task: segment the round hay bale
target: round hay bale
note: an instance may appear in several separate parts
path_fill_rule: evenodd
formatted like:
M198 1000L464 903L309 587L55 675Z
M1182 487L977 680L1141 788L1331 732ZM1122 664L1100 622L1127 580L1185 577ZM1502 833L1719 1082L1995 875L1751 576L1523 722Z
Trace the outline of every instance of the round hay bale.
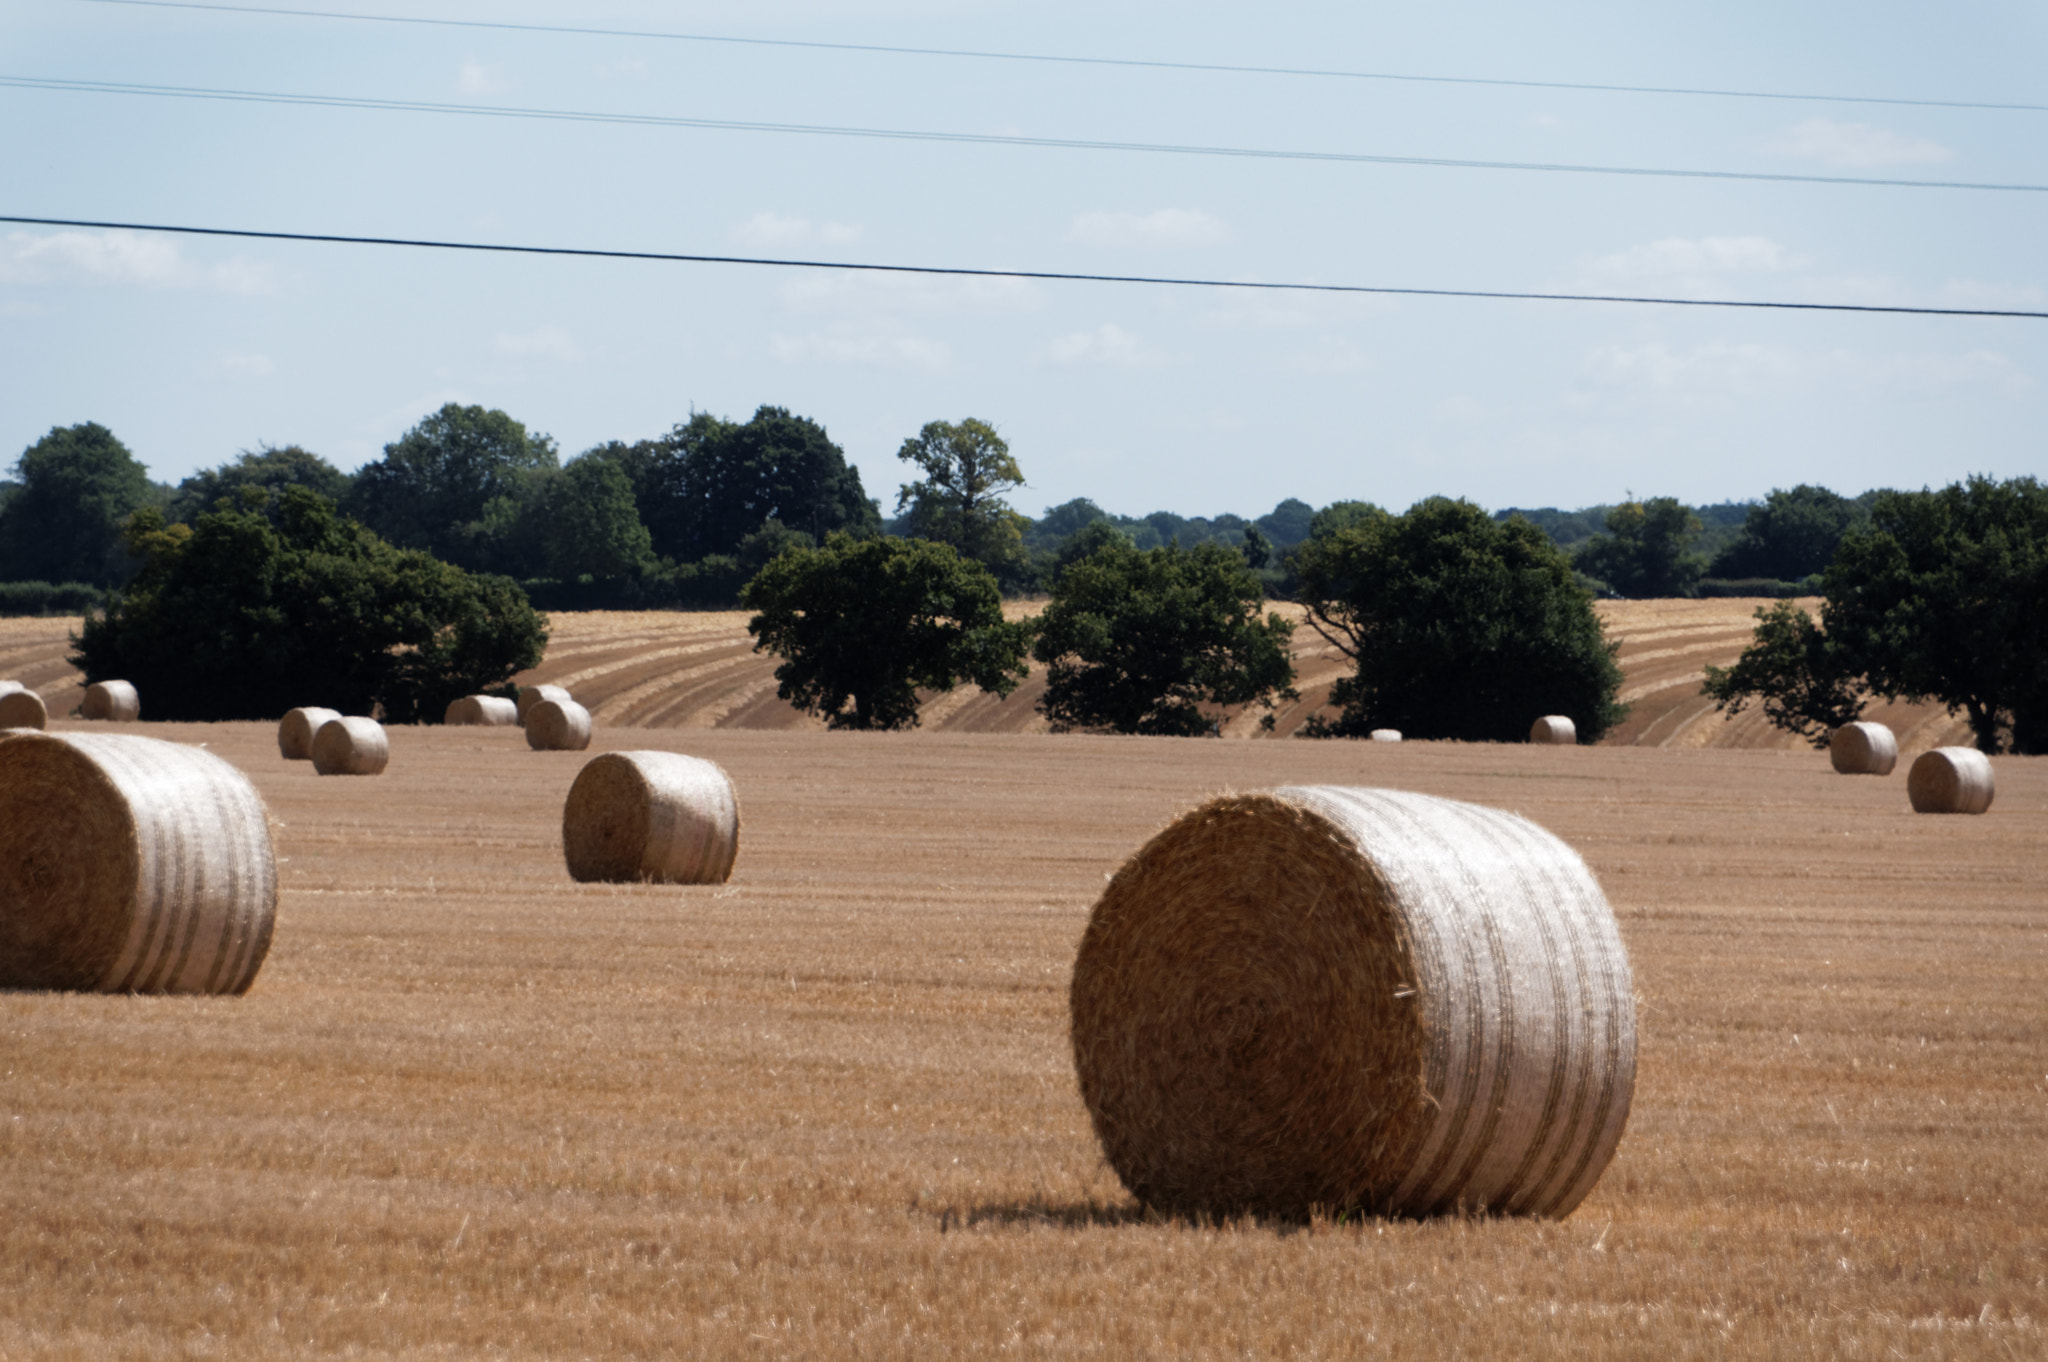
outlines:
M140 717L140 703L136 688L124 679L94 683L88 687L79 711L81 717L88 720L135 721Z
M1993 769L1987 756L1973 748L1939 747L1927 751L1916 759L1909 771L1908 792L1912 808L1919 813L1982 814L1989 810L1995 793Z
M1369 735L1370 741L1379 742L1397 743L1403 741L1403 735L1398 729L1373 729Z
M0 729L43 730L47 725L47 709L39 694L11 683L0 683Z
M583 751L589 746L592 733L592 719L588 711L575 701L566 699L544 699L528 709L525 720L526 737L530 747L535 750Z
M22 691L27 689L22 683L9 679L0 679L0 695Z
M572 785L563 810L563 835L568 872L577 882L627 882L644 880L692 884L724 883L730 876L736 859L740 824L736 792L726 772L714 762L682 754L659 751L630 751L603 755L585 764Z
M302 707L289 710L279 724L278 743L282 757L288 760L311 760L314 735L323 724L342 718L338 711L320 707Z
M265 807L252 785L233 766L201 749L134 735L8 733L0 739L0 987L114 992L239 994L247 990L267 954L275 918L278 881Z
M316 772L321 775L376 775L385 771L389 757L388 738L381 724L372 718L357 716L345 716L329 720L320 726L313 739L311 757Z
M1859 721L1838 727L1830 733L1829 748L1833 770L1843 774L1889 775L1895 767L1899 755L1894 733L1882 723Z
M1532 726L1529 737L1529 743L1543 745L1576 745L1577 739L1575 722L1567 716L1551 715L1538 718Z
M521 721L515 701L504 698L478 695L460 698L450 703L444 715L444 723L453 726L515 726Z
M1149 1206L1188 1213L1304 1216L1314 1211L1422 1215L1457 1209L1564 1216L1588 1193L1611 1159L1631 1107L1636 1045L1631 973L1613 914L1584 861L1552 834L1512 814L1415 793L1327 786L1218 798L1176 820L1120 868L1094 909L1079 950L1071 990L1071 1033L1080 1088L1107 1157L1127 1187Z
M573 698L569 691L559 686L542 684L519 687L516 704L519 724L524 724L534 706L545 701L569 701Z

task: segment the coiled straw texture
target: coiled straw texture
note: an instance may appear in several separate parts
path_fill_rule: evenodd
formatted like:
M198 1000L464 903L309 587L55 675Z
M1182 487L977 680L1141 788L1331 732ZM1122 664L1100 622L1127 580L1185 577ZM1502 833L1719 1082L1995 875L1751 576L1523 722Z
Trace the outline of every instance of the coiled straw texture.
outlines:
M549 699L540 701L528 710L525 719L525 733L530 747L535 750L583 751L588 748L592 734L592 718L586 709L574 701Z
M1897 743L1892 730L1880 722L1857 721L1835 728L1830 735L1829 746L1831 763L1836 773L1887 776L1894 770L1898 757Z
M1534 722L1529 737L1529 743L1543 745L1575 745L1577 741L1575 722L1567 716L1550 715L1541 717Z
M713 762L682 754L658 751L631 751L601 755L585 765L572 785L564 806L563 835L568 872L576 881L628 882L642 880L696 884L724 883L731 875L738 851L739 811L735 790L726 772Z
M135 721L140 717L140 701L135 687L124 679L93 683L88 688L79 709L80 717L88 720Z
M41 730L47 727L47 709L40 695L13 682L0 682L0 729L18 729Z
M1631 974L1613 915L1589 870L1564 843L1519 816L1397 790L1297 787L1216 799L1173 822L1120 869L1096 906L1080 947L1071 990L1072 1039L1080 1088L1109 1161L1135 1196L1157 1208L1216 1215L1250 1212L1298 1218L1319 1210L1424 1215L1457 1209L1564 1216L1583 1199L1612 1159L1633 1097L1636 1043Z
M128 734L0 734L0 987L124 992L237 994L247 990L266 956L275 920L277 877L265 806L246 778L225 762L198 748Z
M519 723L524 724L534 706L547 700L568 701L573 698L568 690L557 685L542 684L519 687L516 704Z
M319 707L303 707L289 710L279 724L278 741L281 756L288 760L311 760L314 735L324 723L342 718L338 711Z
M1926 752L1916 759L1908 774L1908 790L1911 807L1918 813L1957 814L1983 814L1991 807L1995 792L1993 769L1987 755L1972 748L1940 747Z
M460 698L450 703L444 714L444 723L451 726L516 726L520 721L516 702L505 698L479 695Z
M319 775L378 775L387 768L389 757L388 736L377 720L360 716L346 716L329 720L321 725L314 735L310 758Z

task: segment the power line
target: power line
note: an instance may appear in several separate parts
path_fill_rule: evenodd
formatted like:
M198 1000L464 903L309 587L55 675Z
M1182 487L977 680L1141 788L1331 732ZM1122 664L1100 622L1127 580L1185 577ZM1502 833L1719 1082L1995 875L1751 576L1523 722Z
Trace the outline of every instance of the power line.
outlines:
M1778 173L1482 160L1096 140L728 120L271 92L0 75L0 87L57 91L504 118L907 141L1234 158L1639 177L2035 193L2048 191L2048 184L1948 181Z
M127 222L0 215L0 223L167 233L211 237L317 243L386 246L525 255L755 266L857 272L1097 283L1139 284L1220 289L1561 302L1591 302L1711 308L2040 319L2048 320L2048 311L1747 300L1712 300L1643 296L1303 283L892 264L472 242L323 233L306 233Z
M193 0L86 0L90 3L413 25L884 54L1242 74L1535 89L2009 111L2048 112L2048 105L2039 104L1865 96L1427 75L1314 68L1260 66L847 43L492 21L446 19L276 7L198 3Z

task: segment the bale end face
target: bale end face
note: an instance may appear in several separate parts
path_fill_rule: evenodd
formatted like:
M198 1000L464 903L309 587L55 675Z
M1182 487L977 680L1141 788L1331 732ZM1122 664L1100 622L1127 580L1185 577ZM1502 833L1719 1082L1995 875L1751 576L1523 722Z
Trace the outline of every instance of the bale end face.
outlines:
M123 679L94 683L88 687L79 711L81 717L90 720L126 722L139 720L140 706L138 692L132 684Z
M736 861L739 832L739 807L730 778L717 764L682 754L654 751L610 753L587 762L572 786L564 806L563 835L568 872L578 882L657 882L700 884L725 883Z
M534 706L545 701L569 701L574 698L564 687L548 684L522 686L517 691L516 710L519 724L524 724Z
M450 703L444 714L444 724L451 726L515 726L520 721L515 701L499 697L477 695L460 698Z
M281 756L288 760L311 760L314 735L323 724L342 718L338 711L319 707L302 707L289 710L279 724L278 741Z
M593 726L591 717L586 709L572 700L549 699L538 702L528 710L525 721L525 732L530 747L537 751L581 751L587 749L591 740Z
M346 716L330 720L320 726L313 739L311 758L318 775L378 775L387 768L389 757L388 737L380 723L370 717Z
M1909 800L1915 812L1938 814L1981 814L1987 812L1992 803L1995 791L1993 769L1987 756L1973 748L1941 747L1923 753L1909 770L1908 785Z
M1567 716L1550 715L1539 718L1533 723L1529 738L1529 743L1541 745L1577 745L1575 722Z
M1836 773L1853 774L1889 775L1895 767L1898 756L1896 738L1887 726L1876 722L1858 721L1837 728L1830 734L1829 747L1831 763Z
M38 693L17 686L13 689L0 689L0 729L43 730L47 725L47 708ZM0 686L11 686L15 683L0 683Z

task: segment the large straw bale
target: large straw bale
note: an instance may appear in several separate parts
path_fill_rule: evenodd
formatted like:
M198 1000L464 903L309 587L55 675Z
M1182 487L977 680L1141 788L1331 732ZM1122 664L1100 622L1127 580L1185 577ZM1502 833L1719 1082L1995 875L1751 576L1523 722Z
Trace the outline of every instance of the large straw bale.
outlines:
M455 700L449 704L444 716L444 723L453 726L515 726L521 721L515 701L499 697L474 695Z
M320 726L313 739L311 758L316 772L321 775L378 775L387 768L389 757L388 738L382 726L375 719L359 716L345 716L329 720Z
M593 719L584 707L572 700L545 699L528 709L525 719L526 736L530 747L535 750L583 751L590 745Z
M47 725L47 709L39 694L11 682L0 683L0 729L43 730Z
M1549 715L1537 719L1532 726L1529 738L1529 743L1543 745L1575 745L1577 741L1575 722L1567 716Z
M1886 776L1894 770L1898 757L1897 743L1892 730L1880 722L1857 721L1835 728L1830 735L1829 748L1833 770L1843 774L1867 774Z
M1216 799L1176 820L1120 868L1094 909L1079 950L1071 991L1072 1039L1081 1091L1109 1161L1135 1196L1157 1208L1219 1216L1244 1212L1300 1217L1315 1209L1420 1215L1460 1209L1565 1216L1588 1193L1611 1159L1629 1112L1636 1064L1632 977L1613 913L1583 860L1552 834L1512 814L1404 791L1293 787Z
M289 760L311 760L314 735L324 723L343 717L337 711L320 707L302 707L289 710L279 724L278 741L281 756Z
M1908 791L1912 808L1918 813L1982 814L1988 811L1995 793L1993 769L1987 755L1972 748L1956 747L1937 747L1921 754L1909 770Z
M563 834L568 873L577 881L628 882L642 880L695 884L724 883L730 876L738 853L739 811L735 790L726 772L715 763L688 755L661 751L629 751L603 755L586 763L574 782L564 805Z
M136 721L140 714L139 697L135 687L124 679L93 683L88 687L79 711L81 717L89 720Z
M1370 740L1376 742L1398 743L1404 740L1401 730L1383 728L1371 730L1369 736Z
M542 684L519 687L516 704L519 723L524 724L532 708L543 701L569 701L573 698L568 690L557 685Z
M242 993L249 987L267 953L275 918L277 877L265 806L249 781L229 764L203 750L133 734L0 734L0 987L154 993Z

